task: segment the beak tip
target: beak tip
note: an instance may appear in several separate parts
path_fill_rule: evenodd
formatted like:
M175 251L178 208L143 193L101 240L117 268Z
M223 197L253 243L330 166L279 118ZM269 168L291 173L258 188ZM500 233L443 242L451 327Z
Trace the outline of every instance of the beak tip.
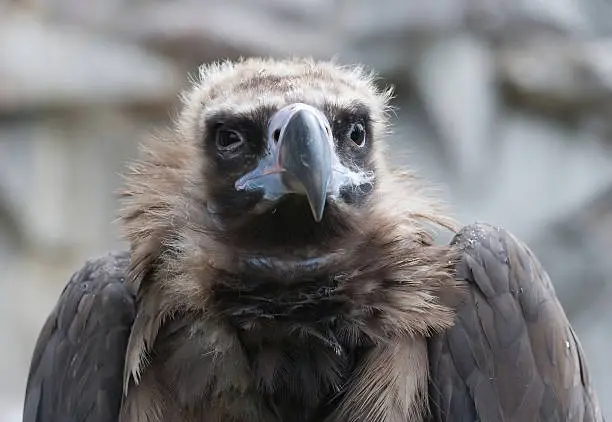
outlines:
M322 221L326 202L325 197L326 196L322 196L319 200L314 200L314 201L309 198L310 207L312 212L313 217L315 221L315 222L319 223Z

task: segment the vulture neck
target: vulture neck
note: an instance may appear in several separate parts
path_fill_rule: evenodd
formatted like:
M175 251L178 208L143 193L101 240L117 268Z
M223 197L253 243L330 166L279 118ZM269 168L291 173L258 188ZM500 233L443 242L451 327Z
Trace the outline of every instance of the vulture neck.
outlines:
M177 399L178 408L193 409L195 419L210 411L193 405L213 389L219 397L226 397L217 384L220 379L228 389L226 400L235 401L232 391L242 391L242 397L252 397L252 407L262 398L281 420L320 420L423 421L426 407L428 366L425 337L451 326L453 318L452 304L445 299L455 297L456 285L452 272L454 252L449 248L433 246L428 235L415 224L386 224L383 220L370 223L373 228L346 240L344 248L329 248L325 255L306 252L291 261L283 255L248 254L211 241L195 243L179 252L165 254L161 265L140 283L138 312L127 353L126 372L134 377L147 376L145 355L158 356L148 364L156 374L141 382L129 403L146 399L147 383L161 383L160 391L180 381L182 394ZM186 361L199 362L202 356L215 356L215 366L194 367L179 381ZM235 379L227 378L230 370Z
M384 341L398 336L409 337L428 335L449 325L453 313L441 299L446 290L454 285L452 274L452 251L447 247L435 247L426 233L411 226L385 224L381 221L373 231L356 233L324 251L306 249L278 254L251 254L240 251L231 254L231 265L215 269L214 283L210 286L208 303L213 314L228 321L247 337L264 338L266 333L310 333L320 338L325 336L335 348L342 340L350 347Z

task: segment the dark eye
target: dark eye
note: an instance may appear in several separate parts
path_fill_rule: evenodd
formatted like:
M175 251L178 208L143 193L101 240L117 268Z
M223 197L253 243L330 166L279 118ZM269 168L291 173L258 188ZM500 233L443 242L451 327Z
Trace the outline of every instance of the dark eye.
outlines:
M351 124L348 134L348 136L353 143L358 147L362 147L365 145L366 137L366 132L363 123L359 122L360 123L355 123Z
M216 132L216 145L218 150L222 152L230 152L234 151L242 145L244 144L244 137L238 132L234 130L228 129L223 127L219 127Z

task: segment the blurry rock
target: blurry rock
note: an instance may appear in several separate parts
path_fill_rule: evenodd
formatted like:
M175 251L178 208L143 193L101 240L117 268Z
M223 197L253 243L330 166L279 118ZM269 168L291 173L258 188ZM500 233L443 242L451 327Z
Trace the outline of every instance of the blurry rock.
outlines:
M493 31L507 39L512 39L518 28L532 32L552 32L570 34L583 33L589 31L589 22L585 12L585 4L599 0L521 0L517 1L499 0L441 0L427 1L411 0L407 1L395 0L385 0L377 2L370 2L366 0L343 1L344 8L338 13L342 18L342 27L353 35L362 39L384 33L404 33L406 38L427 35L448 35L464 29Z
M603 415L609 421L612 414L612 405L609 399L612 395L612 385L609 381L612 377L612 367L609 363L611 338L609 321L612 321L612 308L609 304L612 300L612 289L609 285L605 291L600 292L599 300L589 304L588 312L583 312L574 319L573 326L580 339L589 367L590 375L593 381L594 387L599 397Z
M413 57L415 40L436 37L463 29L492 30L507 39L519 34L547 29L565 33L578 33L584 25L585 19L581 4L575 0L524 0L517 4L506 0L433 0L424 2L419 0L383 0L376 2L365 0L301 0L297 1L233 0L209 0L205 2L190 0L129 2L125 0L112 0L96 3L96 8L76 0L54 0L46 2L38 1L38 9L54 20L112 33L127 39L155 47L176 58L191 65L222 57L237 57L241 55L309 55L325 58L338 54L343 62L364 62L380 71L385 72Z
M334 36L330 23L333 19L333 13L328 15L329 9L328 2L302 0L298 2L239 1L227 2L218 0L206 2L179 1L175 2L156 2L136 13L124 16L119 22L122 33L139 42L160 47L174 55L181 52L187 52L184 46L192 47L190 53L197 63L226 56L249 55L270 55L275 56L298 55L312 55L316 57L330 57L340 49L342 39ZM227 50L218 54L221 49Z
M68 113L55 113L54 117L33 116L0 126L0 190L7 210L12 210L10 222L17 228L29 248L46 251L47 256L61 257L67 247L81 249L88 253L103 252L107 245L115 243L118 238L118 226L110 223L115 219L118 207L116 192L122 184L120 174L125 172L125 159L135 155L136 143L168 123L163 116L152 115L147 119L111 108L86 108L79 110L73 110Z
M576 35L588 32L590 28L588 19L585 13L585 5L594 0L519 0L514 1L508 15L508 23L516 29L517 24L522 24L526 29L530 26L535 29L540 28L556 29L565 33Z
M589 311L607 290L612 270L612 261L610 261L610 252L612 248L612 182L608 188L595 194L593 198L567 214L566 216L548 225L539 238L532 240L532 246L554 281L557 293L570 319L577 318L580 313Z
M171 64L142 50L141 48L111 41L79 29L49 25L24 14L12 14L9 19L4 19L0 27L0 112L12 112L23 109L58 107L77 108L84 105L103 104L133 104L166 102L175 95L179 79Z
M18 249L21 245L23 237L23 227L22 222L18 216L17 210L1 181L0 182L0 236L3 240L0 244L0 256L7 256L12 249Z
M612 397L612 367L609 363L609 351L612 340L609 323L612 319L612 278L612 263L610 252L612 248L612 187L600 193L582 209L560 224L554 226L552 230L559 231L562 225L577 242L573 243L567 241L562 245L566 246L565 255L550 263L550 272L555 276L565 271L565 278L569 281L566 286L561 286L557 288L583 346L597 393L602 398ZM602 399L601 403L605 416L609 419L612 409L609 400ZM550 255L544 255L543 259L549 259ZM567 262L560 261L567 258Z
M312 55L320 57L328 57L339 51L340 39L333 36L331 24L335 18L332 4L325 0L297 0L292 2L256 0L219 0L197 1L191 0L130 2L123 0L113 0L106 2L98 2L95 7L76 0L54 0L49 2L40 2L38 8L55 21L66 23L103 32L109 32L127 40L156 48L193 66L202 62L225 57L233 58L242 55Z
M582 6L588 21L588 25L591 33L599 37L603 36L606 37L612 35L612 3L608 0L590 0L582 3Z
M479 191L478 186L482 179L483 171L487 170L485 164L489 163L488 148L498 103L493 56L488 45L481 39L469 34L458 34L453 37L445 37L434 41L421 54L420 61L415 71L416 87L440 139L443 144L448 168L453 172L453 188L458 189L468 186L470 192Z
M545 39L539 39L517 48L508 48L500 52L498 61L500 77L518 100L543 109L557 111L592 112L595 107L610 106L612 101L612 39L606 39L589 42Z
M479 191L478 200L459 200L461 207L467 206L470 213L484 220L506 225L527 242L540 236L541 231L548 229L548 224L566 217L571 211L576 210L612 183L612 151L602 144L601 140L577 127L572 127L561 122L506 108L500 114L500 119L495 130L495 142L491 147L490 159L493 164L487 173L486 188Z

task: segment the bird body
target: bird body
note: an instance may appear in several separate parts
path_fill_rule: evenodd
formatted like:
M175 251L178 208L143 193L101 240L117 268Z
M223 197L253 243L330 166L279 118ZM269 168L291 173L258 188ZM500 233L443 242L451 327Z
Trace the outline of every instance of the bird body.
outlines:
M503 230L479 224L462 229L450 245L436 246L427 225L453 228L453 224L421 190L413 176L390 171L385 163L384 140L390 91L377 90L372 76L359 69L308 60L248 60L206 66L191 90L184 95L184 108L173 131L164 137L150 139L128 175L121 221L131 250L90 261L73 276L43 328L32 359L24 409L24 422L45 421L136 422L186 421L409 422L458 420L507 421L601 421L601 412L591 387L580 347L540 265L526 247Z

